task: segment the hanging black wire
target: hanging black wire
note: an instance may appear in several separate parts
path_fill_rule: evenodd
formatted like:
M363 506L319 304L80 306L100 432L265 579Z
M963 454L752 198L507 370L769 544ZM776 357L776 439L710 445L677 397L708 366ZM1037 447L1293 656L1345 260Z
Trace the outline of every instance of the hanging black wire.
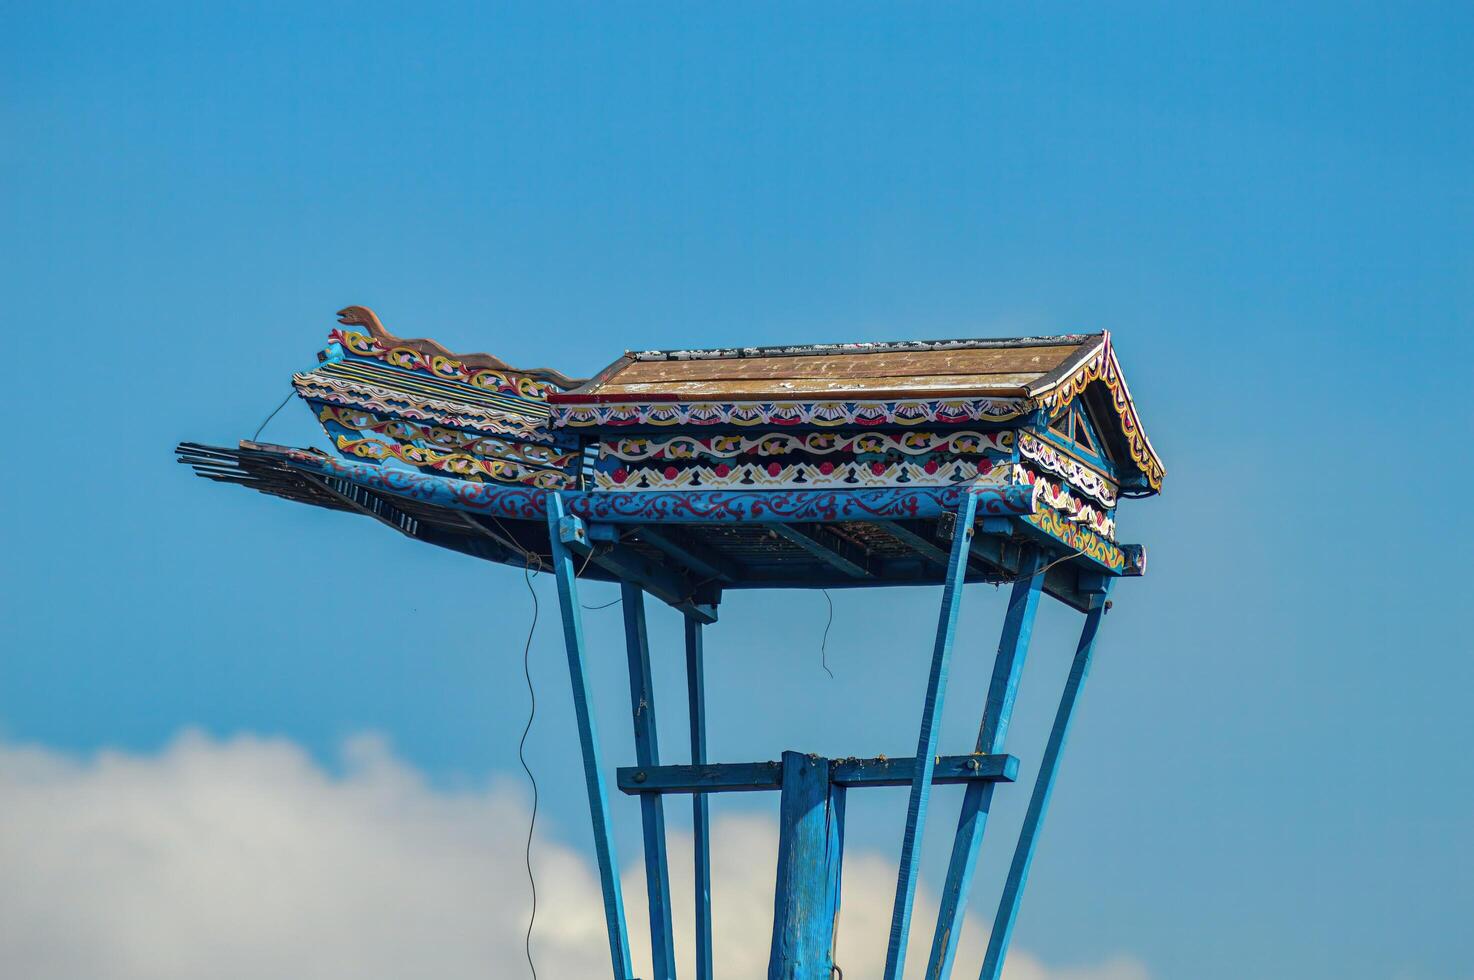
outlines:
M251 441L255 442L268 423L273 419L295 394L295 391L289 391L287 395L283 400L260 424L253 434Z
M835 676L827 663L827 640L833 620L834 613L832 599L826 589L820 589L828 605L828 616L821 640L821 665L832 681Z
M531 850L538 812L539 798L538 783L525 757L525 745L537 712L537 703L534 684L530 672L530 650L540 611L540 604L532 581L542 562L534 555L529 554L524 570L524 579L533 603L533 615L524 647L523 660L524 674L529 696L529 713L518 747L519 760L532 786L532 806L524 858L531 891L531 910L524 942L525 953L533 979L537 980L537 973L531 950L531 938L537 912L537 890L535 877L531 863Z

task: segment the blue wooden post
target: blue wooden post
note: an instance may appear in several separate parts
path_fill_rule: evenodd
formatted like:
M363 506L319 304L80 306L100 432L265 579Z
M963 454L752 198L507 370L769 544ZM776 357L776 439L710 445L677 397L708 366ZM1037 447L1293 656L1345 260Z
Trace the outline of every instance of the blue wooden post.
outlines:
M1043 820L1051 798L1053 786L1080 692L1088 673L1100 624L1105 612L1105 594L1101 594L1095 606L1088 613L1044 753L997 912L980 976L981 980L999 980Z
M552 492L548 496L548 517L552 563L558 590L573 697L600 876L614 980L631 980L632 972L626 921L617 864L610 833L610 820L605 786L599 764L597 727L593 714L591 693L584 667L583 634L574 562L562 539L563 533L576 534L584 532L580 522L566 516L561 495Z
M768 980L831 980L834 928L838 913L843 841L843 795L834 798L827 759L794 752L783 753L779 848L775 892L775 909Z
M654 980L675 980L676 975L663 801L659 794L644 794L640 798ZM639 586L623 582L621 591L629 670L631 701L637 764L642 767L659 767L658 737L643 592Z
M838 925L842 884L842 862L846 799L846 788L831 781L830 788L830 815L826 851L826 898L825 919L829 924L829 937L827 962L828 968L819 974L819 980L833 980L836 947L838 940Z
M985 706L976 751L985 754L1001 753L1022 673L1044 577L1046 555L1035 549L1029 549L1021 556L1020 575L1012 588ZM930 980L940 980L950 975L957 940L993 794L993 784L969 784L965 793L925 976Z
M918 871L918 865L927 808L934 770L938 724L941 717L953 643L976 514L977 498L969 492L959 509L946 576L916 754L916 766L910 793L884 974L885 980L899 980L903 971Z
M709 805L706 793L693 793L693 808L696 980L712 980L712 938ZM689 616L684 617L691 758L692 765L703 765L707 762L704 682L703 623Z

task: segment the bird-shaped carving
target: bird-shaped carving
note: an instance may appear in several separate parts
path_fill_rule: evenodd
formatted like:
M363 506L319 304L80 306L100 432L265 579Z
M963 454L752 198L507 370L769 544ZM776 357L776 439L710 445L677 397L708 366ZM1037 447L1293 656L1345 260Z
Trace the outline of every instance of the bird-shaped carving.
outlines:
M400 338L390 333L372 308L360 305L350 305L337 312L338 323L345 325L365 328L370 336L387 346L411 348L427 354L442 356L459 361L470 367L504 371L548 382L566 390L577 387L585 382L581 379L572 379L554 370L546 368L521 369L513 367L500 359L485 353L462 354L453 352L433 340L426 338Z
M337 311L338 322L343 325L358 326L367 328L371 336L382 338L391 336L385 328L376 313L369 307L358 305L352 305Z

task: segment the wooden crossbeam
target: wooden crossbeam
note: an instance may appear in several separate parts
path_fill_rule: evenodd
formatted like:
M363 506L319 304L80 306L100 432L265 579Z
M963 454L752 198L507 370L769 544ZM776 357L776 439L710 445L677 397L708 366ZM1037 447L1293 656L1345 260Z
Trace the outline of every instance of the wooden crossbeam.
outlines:
M877 521L875 525L908 546L933 564L945 569L950 561L947 550L930 539L897 522Z
M697 602L692 585L683 574L658 565L627 547L617 544L601 544L596 547L589 534L589 527L579 517L568 515L558 521L559 541L572 552L598 565L622 581L635 585L693 618L708 624L717 620L716 605Z
M629 795L649 794L771 791L781 789L782 762L765 762L618 768L616 784L619 790ZM830 779L836 784L855 787L906 786L912 784L916 768L915 758L878 758L830 760ZM1018 761L1013 755L972 755L937 757L932 784L960 784L978 782L1013 782L1017 775Z
M741 569L735 563L706 546L692 540L677 528L660 529L647 525L640 525L636 532L639 540L656 548L702 579L730 582L736 581L742 574Z
M970 555L973 560L997 569L1006 576L1018 576L1024 572L1023 557L1030 542L1017 540L1013 535L1013 519L1004 518L998 519L984 518L979 524L979 530L970 543ZM1069 561L1048 566L1043 587L1044 591L1081 612L1087 612L1102 600L1096 578L1085 578L1082 584L1082 573ZM951 529L944 520L940 529L941 536L951 539ZM1058 542L1050 541L1058 549Z
M861 549L831 533L825 533L809 525L773 523L764 525L780 537L797 545L817 558L851 577L865 579L874 577L868 558Z
M478 532L481 537L470 539L438 529L401 510L386 498L354 483L335 477L300 473L301 477L353 511L369 517L413 539L485 560L505 562L514 561L519 552L513 550L510 542L491 532L465 514L458 514L458 522ZM446 515L457 512L443 510Z
M900 522L886 521L877 521L873 524L911 548L932 564L944 570L948 567L949 555L947 548ZM981 575L990 575L991 567L973 555L969 555L969 572Z
M355 483L333 476L321 476L308 474L308 478L332 496L354 510L372 518L410 537L417 537L419 532L419 521L371 491Z

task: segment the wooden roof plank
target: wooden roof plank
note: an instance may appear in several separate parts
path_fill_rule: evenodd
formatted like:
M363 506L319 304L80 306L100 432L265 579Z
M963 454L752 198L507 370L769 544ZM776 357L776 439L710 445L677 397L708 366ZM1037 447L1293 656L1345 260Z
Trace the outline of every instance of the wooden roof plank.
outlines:
M1028 374L1033 379L1051 372L1080 348L1078 344L1014 348L917 351L662 361L634 361L603 380L603 384L648 382L711 381L744 379L909 378L937 375Z
M602 386L594 392L605 400L619 400L622 396L631 401L640 401L656 396L686 401L756 398L783 400L836 394L874 396L884 393L894 396L927 395L954 393L965 396L1022 395L1036 376L1031 374L997 374L993 375L951 375L927 377L900 376L877 379L822 378L644 382L632 384L614 383Z

